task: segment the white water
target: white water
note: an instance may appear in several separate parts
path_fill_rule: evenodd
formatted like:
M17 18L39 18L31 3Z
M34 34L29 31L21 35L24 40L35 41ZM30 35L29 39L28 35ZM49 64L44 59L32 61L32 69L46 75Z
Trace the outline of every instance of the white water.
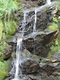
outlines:
M35 9L35 18L33 28L33 33L36 32L36 28L37 18L37 9Z
M46 4L51 4L51 0L46 0Z
M23 11L24 16L23 14L23 16L22 27L23 31L22 29L22 38L24 36L25 28L24 26L26 23L27 14L29 13L28 10L27 10Z
M20 66L22 61L20 55L21 57L21 50L22 42L22 38L18 38L17 40L17 44L16 55L16 60L15 65L16 69L15 76L13 80L19 80L19 75L18 77L19 71L20 70L20 76L22 76L22 71L19 69L19 65L20 63Z
M19 69L19 64L20 66L22 62L21 53L22 42L24 35L25 27L24 26L26 22L26 16L27 12L26 11L22 12L24 13L22 24L22 30L21 37L19 37L17 38L17 42L16 55L16 59L15 66L16 70L15 74L14 79L11 80L22 80L20 79L19 78L19 73L21 77L22 76L22 72L20 68ZM20 74L19 72L20 70Z

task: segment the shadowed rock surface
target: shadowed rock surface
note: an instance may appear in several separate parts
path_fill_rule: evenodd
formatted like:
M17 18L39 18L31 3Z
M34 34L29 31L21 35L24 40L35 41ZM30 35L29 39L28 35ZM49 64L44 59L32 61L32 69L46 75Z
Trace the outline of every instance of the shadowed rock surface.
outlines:
M30 38L28 38L25 40L23 41L23 43L28 51L29 50L31 53L34 53L41 56L44 56L44 57L47 56L48 52L49 52L52 41L54 41L55 38L55 39L58 33L58 31L46 32L44 34L41 35L41 34L38 33L37 31L36 35L34 34L33 36L30 35ZM35 35L35 36L34 35Z

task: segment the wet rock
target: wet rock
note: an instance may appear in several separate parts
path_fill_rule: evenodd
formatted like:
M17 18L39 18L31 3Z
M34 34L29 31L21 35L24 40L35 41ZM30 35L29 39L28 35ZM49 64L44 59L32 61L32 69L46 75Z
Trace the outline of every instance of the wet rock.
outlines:
M56 71L56 68L51 66L47 64L48 65L43 66L43 70L47 73L48 76L53 74L54 71Z
M4 50L4 55L3 59L6 60L8 60L11 56L12 50L12 46L11 45L7 45L5 49Z
M27 8L36 7L38 6L38 0L23 0L23 6Z
M49 80L60 80L60 76L56 76L55 74L55 76L51 75L49 78Z
M60 59L60 49L59 51L54 53L54 55L52 55L52 58L56 59Z
M4 79L1 80L11 80L12 78L12 77L9 73L7 76L6 75Z
M36 34L32 35L31 34L29 38L29 34L27 38L28 39L23 40L23 44L24 44L26 49L32 53L38 54L38 55L46 57L44 56L48 56L47 55L50 49L51 44L54 40L56 37L58 33L57 31L54 31L50 32L45 32L45 33L41 35L41 34L37 32Z
M30 74L38 72L39 68L39 64L36 62L32 60L28 60L26 61L21 64L22 66L22 72L26 74Z
M41 80L49 80L49 78L46 73L42 73L41 76Z
M36 30L38 31L45 30L48 26L49 22L51 22L53 18L52 13L51 15L52 11L52 10L53 9L49 8L45 10L44 11L45 6L43 9L37 12L37 17ZM25 31L24 34L27 35L33 32L33 27L34 21L35 17L34 19L35 12L33 10L31 13L31 10L28 14L29 18L28 16L27 19L26 23L24 27L25 27ZM21 32L22 28L21 29L22 24L20 22L18 29L17 33L18 31L18 33ZM50 9L51 9L51 10L50 11ZM44 16L44 17L43 18L43 16Z
M45 4L46 2L46 0L38 0L38 5L40 6Z

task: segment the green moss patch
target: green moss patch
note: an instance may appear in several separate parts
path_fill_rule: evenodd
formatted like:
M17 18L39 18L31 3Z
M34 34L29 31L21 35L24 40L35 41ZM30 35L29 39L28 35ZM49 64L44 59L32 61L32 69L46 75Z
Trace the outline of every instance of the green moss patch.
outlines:
M10 61L9 60L7 61L3 61L5 62L0 61L0 80L4 78L7 74L9 69Z

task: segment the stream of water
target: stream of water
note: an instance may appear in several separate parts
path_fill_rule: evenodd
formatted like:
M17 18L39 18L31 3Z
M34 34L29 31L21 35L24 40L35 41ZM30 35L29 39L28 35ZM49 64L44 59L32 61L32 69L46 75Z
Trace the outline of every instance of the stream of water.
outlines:
M33 33L37 32L36 31L36 27L37 19L37 12L41 10L41 9L47 5L51 4L51 0L46 0L46 4L38 8L35 8L34 13L35 11L35 16L34 14L35 18L33 28Z
M22 77L22 72L20 68L19 69L19 64L20 66L22 62L21 51L22 46L22 42L24 35L25 27L24 26L26 22L26 17L27 11L24 11L23 14L24 14L22 23L22 27L21 38L20 35L17 39L17 44L16 53L16 57L15 66L16 70L15 74L14 79L11 80L22 80L18 78L20 77L18 76ZM20 75L19 76L19 74L20 74Z
M19 70L20 72L20 76L22 76L22 72L20 68L19 69L19 64L20 66L22 61L21 56L21 50L22 42L22 38L18 38L17 40L17 44L16 55L16 65L15 63L16 69L15 76L14 80L19 80L19 75L18 77L19 74Z
M33 29L33 33L36 32L36 28L37 18L37 9L35 9L35 17Z
M46 4L51 4L51 0L46 0Z

